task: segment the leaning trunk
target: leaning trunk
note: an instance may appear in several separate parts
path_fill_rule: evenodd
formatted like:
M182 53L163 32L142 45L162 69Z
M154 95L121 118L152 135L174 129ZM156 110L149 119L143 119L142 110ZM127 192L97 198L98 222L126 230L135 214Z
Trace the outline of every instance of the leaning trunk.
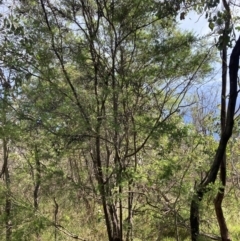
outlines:
M222 163L224 159L226 149L228 141L232 135L232 131L234 124L234 119L235 109L238 92L237 93L238 87L238 81L237 83L238 77L239 60L240 52L240 37L237 41L230 58L229 70L230 90L229 100L227 113L226 124L222 133L221 134L219 145L213 162L207 176L196 188L196 192L193 198L191 203L190 216L190 221L192 241L197 241L199 234L199 203L206 192L209 190L208 185L215 182L217 177L218 172Z
M222 240L224 241L228 241L230 240L227 226L222 208L222 203L224 198L226 182L226 154L224 154L221 164L220 171L220 176L221 186L214 201L215 209L216 214L220 230ZM227 72L227 46L225 45L222 50L222 83L221 104L221 133L223 134L225 128L226 122L226 94ZM225 9L228 16L225 21L225 31L229 30L231 17L229 6L226 1L227 0L223 0L223 4Z

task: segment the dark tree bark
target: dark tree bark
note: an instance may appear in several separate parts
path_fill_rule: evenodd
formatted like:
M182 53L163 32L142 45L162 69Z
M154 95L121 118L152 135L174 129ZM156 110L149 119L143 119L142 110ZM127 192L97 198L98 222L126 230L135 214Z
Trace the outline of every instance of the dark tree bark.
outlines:
M227 170L226 163L226 152L223 157L222 162L220 168L220 176L221 185L214 201L215 211L217 218L220 230L222 241L230 241L229 234L226 222L222 208L222 202L224 198L225 193L226 179L226 174ZM223 45L222 54L222 83L221 104L221 133L223 134L226 124L226 94L227 72L227 47L226 43L224 47ZM230 28L230 24L231 16L229 5L227 4L226 0L223 0L223 4L226 11L227 17L225 21L225 32L226 34L229 28Z
M34 206L35 212L37 212L39 208L39 194L41 182L41 164L39 158L38 149L36 145L34 150L35 160L36 169L35 176L34 191L33 196L34 202ZM38 229L36 232L36 240L39 241L41 240L41 237Z
M6 218L5 216L6 234L6 241L10 241L12 236L12 226L11 217L12 203L11 199L10 180L10 176L8 166L8 152L7 141L5 137L3 140L3 156L5 168L4 169L4 175L6 187L6 193L5 208L5 212Z
M3 162L3 164L2 169L0 173L0 179L2 176L4 180L5 178L5 185L6 189L5 196L5 219L6 241L10 241L12 238L12 223L11 219L12 213L12 209L11 190L10 183L9 162L9 156L8 137L4 136L3 135L2 142ZM7 122L7 104L9 92L9 83L8 81L5 77L3 73L2 69L0 69L0 79L1 89L3 89L3 103L2 114L1 119L2 127L6 126Z
M217 177L218 172L223 161L228 141L232 135L232 131L234 124L234 119L235 109L238 92L238 84L237 84L239 64L240 48L240 37L236 43L235 47L233 48L232 53L230 59L229 70L230 90L228 107L227 112L226 124L222 133L221 134L219 145L213 162L206 178L196 187L196 191L191 203L190 214L190 219L191 233L192 241L197 241L199 234L199 203L202 199L205 193L209 190L208 185L215 182Z

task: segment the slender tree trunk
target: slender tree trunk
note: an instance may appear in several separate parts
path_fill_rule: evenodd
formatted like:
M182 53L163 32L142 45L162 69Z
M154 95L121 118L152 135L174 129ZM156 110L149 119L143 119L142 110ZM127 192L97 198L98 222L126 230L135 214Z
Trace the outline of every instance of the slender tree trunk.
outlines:
M58 218L57 219L58 214L59 206L57 202L55 196L53 199L55 208L54 211L54 223L55 227L54 232L54 241L57 241L57 232Z
M12 206L11 195L10 182L9 165L9 161L8 156L9 152L8 147L8 139L6 135L6 134L8 130L4 128L6 126L7 122L7 104L10 85L6 79L5 78L1 69L0 70L0 78L3 90L4 90L3 95L3 97L2 120L1 118L3 130L4 135L2 139L3 149L3 164L2 169L0 174L0 178L2 175L5 180L5 185L6 189L5 196L5 219L6 237L6 241L10 241L12 237L12 229L11 214Z
M37 147L36 146L34 151L35 159L36 170L35 181L34 194L34 206L35 212L38 211L39 207L39 194L41 182L41 166L39 158L38 151ZM38 229L36 232L36 240L39 241L41 240L40 232Z
M107 200L109 196L109 192L107 192L109 183L109 179L105 184L102 168L101 151L101 147L100 149L101 144L100 137L96 137L95 148L95 152L93 155L93 160L95 167L95 174L98 182L100 194L101 195L102 203L107 230L108 236L109 241L114 241L114 237L116 236L117 228L117 224L115 219L114 210L114 205ZM101 124L99 120L99 122L98 127L99 129ZM99 131L98 128L97 131Z
M232 135L232 131L234 124L234 118L236 103L238 92L238 81L237 83L238 77L239 62L240 50L240 37L236 43L235 47L233 48L232 53L230 59L229 69L230 91L228 106L226 121L226 124L224 130L221 134L219 145L213 162L207 176L196 188L196 192L193 198L191 203L190 214L190 219L191 233L192 241L197 241L199 234L199 203L202 199L203 195L209 190L208 185L215 182L217 177L218 172L223 161L228 141Z
M11 199L10 182L10 178L8 164L8 154L7 141L5 137L3 140L3 149L4 167L4 175L6 188L6 192L5 209L5 215L6 235L6 241L10 241L11 240L12 232L11 213L11 209L12 205Z
M132 214L133 200L132 185L132 181L129 181L128 186L128 213L127 224L128 224L126 237L126 241L131 241L133 240L132 233Z
M226 154L224 153L221 164L220 171L220 177L221 185L214 201L215 209L216 214L220 230L222 241L228 241L230 240L227 226L222 208L222 202L224 198L225 189L226 183ZM221 130L222 136L224 131L226 123L226 95L227 73L227 46L225 45L222 50L222 83L221 104ZM227 13L228 13L228 17L226 21L225 22L225 31L229 30L231 16L230 13L229 5L227 4L225 0L223 0L223 4Z
M224 216L222 208L222 202L224 198L224 195L226 183L226 154L224 154L221 165L220 170L220 178L222 187L219 188L219 191L214 201L215 209L216 214L220 230L222 240L224 241L228 241L230 240L227 225ZM223 46L222 55L222 84L221 105L221 132L223 133L226 123L226 93L227 71L227 46ZM228 15L228 16L225 22L225 31L229 31L228 30L230 26L230 22L231 16L229 6L226 1L227 0L223 0L223 4Z
M134 195L132 191L132 186L134 186L133 181L131 178L128 183L128 218L128 227L126 237L126 241L133 241L133 206ZM137 157L136 152L137 154L136 137L137 133L135 131L134 134L134 149L135 153L134 158L134 170L136 173L137 169ZM135 128L135 126L134 119L132 117L132 122Z
M193 197L191 202L190 211L190 219L191 231L191 235L192 241L197 241L199 234L199 228L200 224L199 219L199 203L201 200L203 195L200 193L196 192Z

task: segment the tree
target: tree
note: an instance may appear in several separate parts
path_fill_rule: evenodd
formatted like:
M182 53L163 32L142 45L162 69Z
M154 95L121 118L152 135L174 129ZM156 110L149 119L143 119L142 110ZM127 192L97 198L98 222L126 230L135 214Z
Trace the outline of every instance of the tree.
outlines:
M22 106L25 106L26 102L23 97L34 104L22 111L22 118L41 125L48 137L52 135L60 139L68 149L77 149L81 154L78 165L87 162L88 176L87 180L91 180L92 188L100 198L108 233L108 240L121 239L133 240L133 225L136 211L135 206L139 195L135 193L138 179L136 177L142 165L147 163L145 153L167 129L174 126L174 119L182 106L182 101L192 84L211 70L208 62L211 56L211 50L200 48L195 37L188 33L183 34L176 30L170 6L166 6L168 11L158 11L158 4L152 1L60 1L53 4L48 1L25 1L16 10L16 14L6 21L6 27L10 26L1 50L13 54L18 57L6 54L2 60L5 66L12 66L16 73L16 78L22 82L21 88ZM35 187L37 195L39 186L37 181ZM55 198L55 207L57 211L58 202ZM42 149L37 146L37 153ZM35 209L39 205L35 201ZM38 167L37 173L41 174Z
M231 55L229 67L230 71L230 95L229 99L227 115L225 128L221 135L218 148L215 157L214 161L206 177L200 184L197 188L197 192L192 201L191 206L191 212L190 217L192 233L192 240L197 240L199 233L199 201L201 201L204 195L208 189L208 185L216 181L218 171L222 162L228 141L231 136L234 123L234 118L235 110L237 95L237 77L239 61L240 51L240 38L236 44L233 50Z
M4 215L5 223L6 241L10 241L11 239L12 231L12 227L11 222L12 216L11 211L12 207L11 194L10 175L9 152L10 154L9 148L9 144L11 132L9 128L11 125L11 120L9 119L9 115L8 111L9 111L8 105L9 99L9 91L11 87L10 84L9 79L6 79L4 75L2 70L0 70L1 76L1 122L2 128L1 126L2 140L1 138L3 160L2 171L1 169L0 177L4 177L3 178L5 182L5 210Z

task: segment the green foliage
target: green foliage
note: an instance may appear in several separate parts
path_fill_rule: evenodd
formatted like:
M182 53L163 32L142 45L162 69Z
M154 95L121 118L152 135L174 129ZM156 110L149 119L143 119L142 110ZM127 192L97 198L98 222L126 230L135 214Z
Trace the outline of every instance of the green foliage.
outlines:
M5 232L5 223L8 218L12 222L11 236L12 240L71 240L75 237L86 240L107 240L106 222L108 219L113 233L122 232L124 238L137 241L144 240L187 240L189 236L189 205L194 192L194 182L202 180L213 158L217 144L213 127L217 121L216 116L210 114L200 123L208 130L205 134L199 130L198 122L186 124L184 110L189 111L187 107L192 106L191 112L192 118L198 118L199 109L185 98L188 94L192 96L192 87L198 84L204 84L205 79L211 72L215 51L210 51L207 44L191 33L178 31L175 19L181 8L184 1L142 1L138 0L110 1L74 1L58 0L54 4L43 0L44 8L35 1L27 0L14 7L11 15L5 17L1 34L5 40L0 43L1 60L4 75L9 76L11 85L4 101L0 100L1 118L5 123L0 128L0 134L3 141L6 137L9 162L10 184L1 180L0 192L1 231ZM220 186L216 183L200 208L204 214L203 229L211 232L216 230L216 225L209 225L205 220L212 220L213 214L203 212ZM223 23L224 13L219 13L210 23L212 28ZM11 208L9 218L6 213L7 193L11 193ZM205 6L209 9L215 7L218 1L211 1L206 5L201 1L196 8ZM227 155L231 155L233 149L229 149ZM237 238L237 230L233 229L233 233Z

